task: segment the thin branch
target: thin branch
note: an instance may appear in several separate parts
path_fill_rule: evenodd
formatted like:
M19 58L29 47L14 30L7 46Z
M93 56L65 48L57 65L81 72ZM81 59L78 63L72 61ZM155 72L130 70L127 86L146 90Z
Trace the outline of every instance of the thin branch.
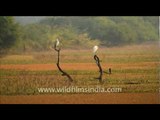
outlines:
M111 69L110 67L107 72L105 71L102 72L108 74L110 74L108 75L112 74Z
M96 55L94 55L94 58L99 69L99 71L100 73L98 78L96 79L99 79L99 82L102 83L102 79L103 71L101 66L100 63L99 57Z

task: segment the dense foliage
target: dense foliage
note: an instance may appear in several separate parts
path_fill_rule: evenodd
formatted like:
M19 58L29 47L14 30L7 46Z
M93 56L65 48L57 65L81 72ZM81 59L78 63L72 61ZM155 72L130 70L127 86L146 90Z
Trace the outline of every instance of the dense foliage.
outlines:
M1 52L2 50L10 48L15 42L18 38L18 26L15 22L13 18L14 17L8 17L0 16L0 48Z
M33 23L27 24L23 24L18 26L14 22L13 17L0 17L0 49L8 48L12 45L14 45L13 48L20 51L24 51L29 50L27 51L37 50L35 51L47 50L54 42L58 38L59 38L63 46L67 48L75 48L79 47L84 48L89 48L95 45L111 46L127 44L135 43L139 43L149 41L158 41L158 17L115 17L89 17L62 17L45 17L42 19Z

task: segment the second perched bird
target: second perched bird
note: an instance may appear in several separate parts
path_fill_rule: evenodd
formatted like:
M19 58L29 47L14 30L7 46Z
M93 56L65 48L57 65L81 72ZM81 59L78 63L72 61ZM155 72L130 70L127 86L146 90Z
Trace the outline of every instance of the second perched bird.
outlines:
M93 48L93 52L95 55L98 49L98 46L94 46Z

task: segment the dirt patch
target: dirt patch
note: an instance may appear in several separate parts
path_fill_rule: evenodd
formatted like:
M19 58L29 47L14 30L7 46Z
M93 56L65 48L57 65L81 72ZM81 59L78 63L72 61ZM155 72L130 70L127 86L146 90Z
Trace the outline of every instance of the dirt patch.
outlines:
M0 68L3 69L14 69L29 70L57 70L57 66L53 64L31 64L29 65L1 65ZM61 66L63 69L70 70L78 70L76 69L81 70L96 69L97 66L93 64L89 63L90 64L81 63L77 63L73 64L73 63L71 64L67 63L65 64L61 64Z
M57 70L57 66L54 64L25 64L21 65L2 65L1 64L0 69L11 69L28 70L38 70L36 71L41 70ZM130 64L125 64L127 63L123 64L102 64L103 68L106 69L109 67L114 68L118 68L129 69L127 68L138 69L143 68L143 70L146 66L147 68L150 67L155 67L160 63L156 62L142 62L144 63ZM96 70L98 69L95 63L61 63L61 67L66 70Z
M0 96L0 103L3 104L159 104L159 94L153 93L109 93L105 94L103 93L100 93L96 94L71 94L63 95L59 94L49 95L34 95L22 96L24 95L16 96Z

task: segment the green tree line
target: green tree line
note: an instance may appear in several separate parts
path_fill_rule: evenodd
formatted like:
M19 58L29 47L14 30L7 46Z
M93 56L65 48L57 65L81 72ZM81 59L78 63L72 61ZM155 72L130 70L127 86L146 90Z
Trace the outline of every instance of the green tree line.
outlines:
M3 52L4 49L7 49L11 47L11 46L15 44L15 42L18 38L19 37L18 32L18 24L16 24L13 18L13 17L0 16L0 53Z
M63 46L67 48L74 48L81 47L88 48L94 45L112 46L119 45L135 43L140 43L148 41L158 41L158 17L149 17L137 16L121 17L113 16L95 17L91 16L85 17L81 16L81 17L77 16L73 17L63 17L57 16L55 17L47 17L43 19L36 23L23 25L17 25L13 17L0 17L0 49L6 49L11 47L16 50L23 51L29 50L30 51L34 50L38 51L50 49L48 48L53 45L56 38L59 38Z

